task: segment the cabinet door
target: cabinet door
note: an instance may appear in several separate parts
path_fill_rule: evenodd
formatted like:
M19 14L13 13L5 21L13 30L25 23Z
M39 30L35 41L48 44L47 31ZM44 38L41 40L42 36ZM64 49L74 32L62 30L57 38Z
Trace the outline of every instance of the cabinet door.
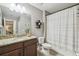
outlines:
M4 54L1 55L3 56L22 56L23 54L23 50L22 49L18 49Z
M24 56L37 56L37 44L35 42L34 44L26 46L24 49Z

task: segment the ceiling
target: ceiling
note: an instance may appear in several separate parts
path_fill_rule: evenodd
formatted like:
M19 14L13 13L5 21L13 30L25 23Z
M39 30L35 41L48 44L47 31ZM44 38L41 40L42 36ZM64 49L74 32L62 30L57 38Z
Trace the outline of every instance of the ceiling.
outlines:
M77 3L28 3L31 5L41 10L45 10L50 13L57 12L55 11L61 10L68 7L72 6L76 4L79 4ZM8 7L10 6L9 2L8 4L2 3L0 3L0 5L2 5Z
M56 12L57 11L71 6L76 4L78 3L30 3L31 5L41 10L45 10L49 12L50 13Z

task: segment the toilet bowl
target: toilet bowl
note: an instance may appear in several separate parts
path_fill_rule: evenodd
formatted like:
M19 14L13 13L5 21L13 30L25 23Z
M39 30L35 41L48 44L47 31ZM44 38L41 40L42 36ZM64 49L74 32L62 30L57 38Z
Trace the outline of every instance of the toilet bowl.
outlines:
M40 44L42 49L41 50L42 52L49 53L50 48L51 50L51 45L48 43L44 43L44 37L39 37L38 40L39 46Z

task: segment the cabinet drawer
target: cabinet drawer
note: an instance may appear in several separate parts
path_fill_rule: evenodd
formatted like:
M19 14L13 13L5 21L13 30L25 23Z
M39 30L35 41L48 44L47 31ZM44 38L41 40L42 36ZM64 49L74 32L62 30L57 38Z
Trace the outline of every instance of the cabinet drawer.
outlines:
M22 56L23 54L21 53L23 53L22 49L18 49L13 51L0 55L3 56Z
M0 47L0 54L6 53L16 49L21 48L23 47L23 43L21 41L20 43L16 43L12 44L6 46Z
M31 44L38 42L36 37L35 39L34 37L34 39L29 40L25 42L24 43L24 47L29 45L33 45Z

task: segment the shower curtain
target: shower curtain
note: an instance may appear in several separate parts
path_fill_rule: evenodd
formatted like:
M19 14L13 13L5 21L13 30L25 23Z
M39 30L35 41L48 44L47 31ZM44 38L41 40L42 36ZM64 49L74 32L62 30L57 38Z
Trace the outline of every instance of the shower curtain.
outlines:
M51 15L48 15L47 18L47 42L51 44L52 45L52 49L53 49L58 52L62 54L63 55L68 55L66 56L71 55L77 55L75 54L76 52L77 47L78 49L77 42L78 44L77 40L79 40L75 37L77 37L77 33L75 32L78 32L74 29L77 29L76 25L77 27L76 19L77 21L76 16L76 11L74 10L77 10L77 6L75 6L70 8L69 8L58 12Z

